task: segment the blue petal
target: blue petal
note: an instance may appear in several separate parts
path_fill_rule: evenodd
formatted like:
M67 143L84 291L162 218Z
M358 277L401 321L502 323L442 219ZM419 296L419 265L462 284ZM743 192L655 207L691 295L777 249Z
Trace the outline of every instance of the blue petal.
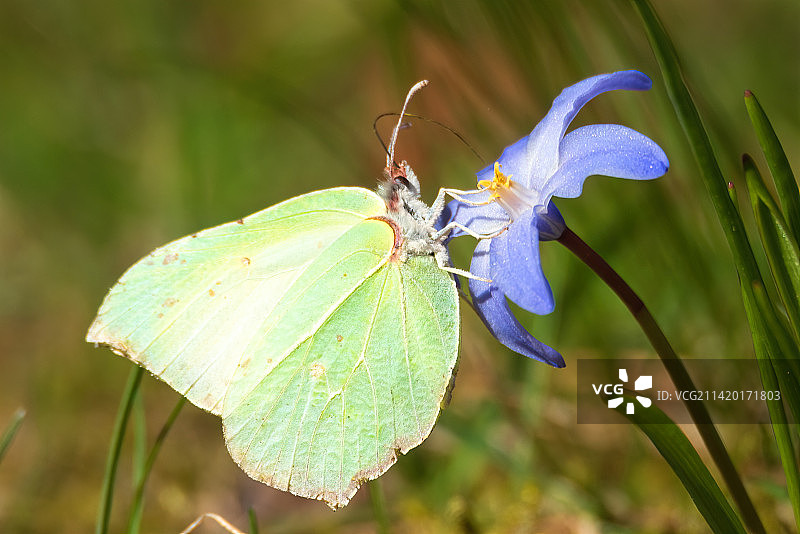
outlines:
M559 149L560 164L558 170L546 183L542 192L546 199L551 195L573 199L581 194L584 181L589 175L602 175L622 178L643 180L657 178L666 173L669 163L663 150L653 141L639 132L620 125L606 124L585 126L570 132L564 139Z
M565 362L558 352L534 338L517 320L511 312L505 297L501 291L495 285L470 278L469 285L474 307L478 314L494 337L505 346L518 353L556 367L565 367ZM470 268L471 272L477 276L488 278L490 269L490 245L488 240L482 240L477 245Z
M501 155L497 160L501 166L501 171L506 175L521 183L525 184L526 176L530 175L530 162L527 157L529 140L530 136L525 136L504 149ZM494 177L494 162L492 162L477 173L477 180L492 180Z
M465 204L457 200L452 200L445 207L436 224L437 229L441 229L449 223L456 222L479 234L488 234L498 231L510 222L509 215L495 202L490 202L486 205L476 206ZM473 195L465 195L464 198L476 202L487 201L490 194L489 190ZM466 234L457 228L450 233L449 238L454 238Z
M539 206L533 209L537 209L535 222L539 237L539 241L547 241L559 239L566 227L565 221L553 202L549 201L546 208Z
M621 89L638 90L648 90L652 85L651 79L639 71L629 70L595 76L579 82L563 90L553 103L549 112L525 140L521 140L507 148L498 160L503 167L503 173L514 175L514 179L529 188L539 191L546 180L555 172L558 165L558 147L569 125L580 110L589 100L606 91Z
M554 303L552 292L542 270L539 253L539 239L536 212L532 209L513 222L507 231L491 240L490 251L490 279L508 298L524 309L543 316L553 311Z

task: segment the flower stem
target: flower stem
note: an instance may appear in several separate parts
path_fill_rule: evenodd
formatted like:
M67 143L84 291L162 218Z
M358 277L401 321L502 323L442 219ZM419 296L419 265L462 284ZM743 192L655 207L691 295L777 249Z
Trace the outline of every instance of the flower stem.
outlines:
M628 284L619 276L603 258L570 229L566 228L558 241L578 257L588 266L618 295L637 321L653 346L676 387L684 391L693 391L697 389L681 359L674 350L644 303ZM741 512L754 532L765 533L764 528L739 475L703 402L690 402L685 399L684 403L695 425Z

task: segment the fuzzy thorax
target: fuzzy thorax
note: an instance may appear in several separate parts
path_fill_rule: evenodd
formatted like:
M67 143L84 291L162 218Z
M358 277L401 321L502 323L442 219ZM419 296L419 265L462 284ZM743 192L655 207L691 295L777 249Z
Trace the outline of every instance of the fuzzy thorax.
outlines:
M441 207L430 207L420 199L419 182L413 171L404 160L399 170L392 172L387 169L384 173L384 178L378 186L378 194L385 202L387 209L386 217L395 223L401 232L402 241L399 249L392 256L399 261L405 261L407 255L433 255L439 263L450 264L446 248L441 237L436 237L437 231L435 224L441 213Z

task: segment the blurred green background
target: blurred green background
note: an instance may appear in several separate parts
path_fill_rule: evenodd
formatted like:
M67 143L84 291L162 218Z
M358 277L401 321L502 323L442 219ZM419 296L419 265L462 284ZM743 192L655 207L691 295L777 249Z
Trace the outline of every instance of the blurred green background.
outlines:
M639 20L627 1L410 1L186 2L139 0L65 2L6 0L0 3L0 427L22 406L29 414L0 469L0 532L85 532L92 529L114 415L131 363L104 349L94 349L82 339L104 294L126 267L158 245L188 233L234 219L307 191L340 185L375 186L385 159L371 126L376 115L399 110L407 88L423 77L432 82L412 103L411 111L448 124L462 134L488 160L533 128L563 87L597 73L635 67L655 81L651 93L608 93L590 103L574 124L616 122L638 129L661 144L672 162L668 176L648 184L598 178L589 180L580 199L558 202L567 222L637 289L679 352L687 358L747 357L753 353L730 255L666 95ZM463 312L461 367L452 402L429 439L382 477L395 532L705 532L706 525L668 467L635 427L575 425L575 359L656 356L613 293L565 250L553 243L544 245L545 268L556 296L557 310L548 317L520 316L539 338L563 352L569 367L558 371L513 354L494 342L468 307ZM795 169L799 169L800 5L796 0L654 2L682 56L686 73L729 180L741 185L738 157L747 150L763 162L743 106L742 91L752 89L770 116ZM148 486L143 532L178 532L202 512L218 512L243 529L249 506L255 509L264 532L374 532L367 488L345 509L332 514L324 504L293 497L249 480L226 454L218 418L187 406L167 440ZM414 166L429 202L440 185L469 189L482 163L450 133L420 121L402 133L397 154ZM729 426L720 429L770 530L781 531L792 520L769 428ZM152 439L178 398L170 388L148 376L138 417ZM130 497L131 440L126 442L111 526L122 530ZM466 238L455 243L455 264L466 269L473 243Z

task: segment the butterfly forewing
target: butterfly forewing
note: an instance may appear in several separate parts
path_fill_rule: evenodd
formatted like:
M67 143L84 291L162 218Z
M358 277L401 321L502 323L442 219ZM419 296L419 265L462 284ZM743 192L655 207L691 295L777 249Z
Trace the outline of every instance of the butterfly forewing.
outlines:
M263 336L262 325L308 267L338 239L366 218L384 214L384 203L373 192L360 188L337 188L307 194L273 206L239 221L212 228L170 243L154 251L129 269L107 295L87 336L88 341L105 344L148 369L200 407L221 415L223 398L245 349Z

